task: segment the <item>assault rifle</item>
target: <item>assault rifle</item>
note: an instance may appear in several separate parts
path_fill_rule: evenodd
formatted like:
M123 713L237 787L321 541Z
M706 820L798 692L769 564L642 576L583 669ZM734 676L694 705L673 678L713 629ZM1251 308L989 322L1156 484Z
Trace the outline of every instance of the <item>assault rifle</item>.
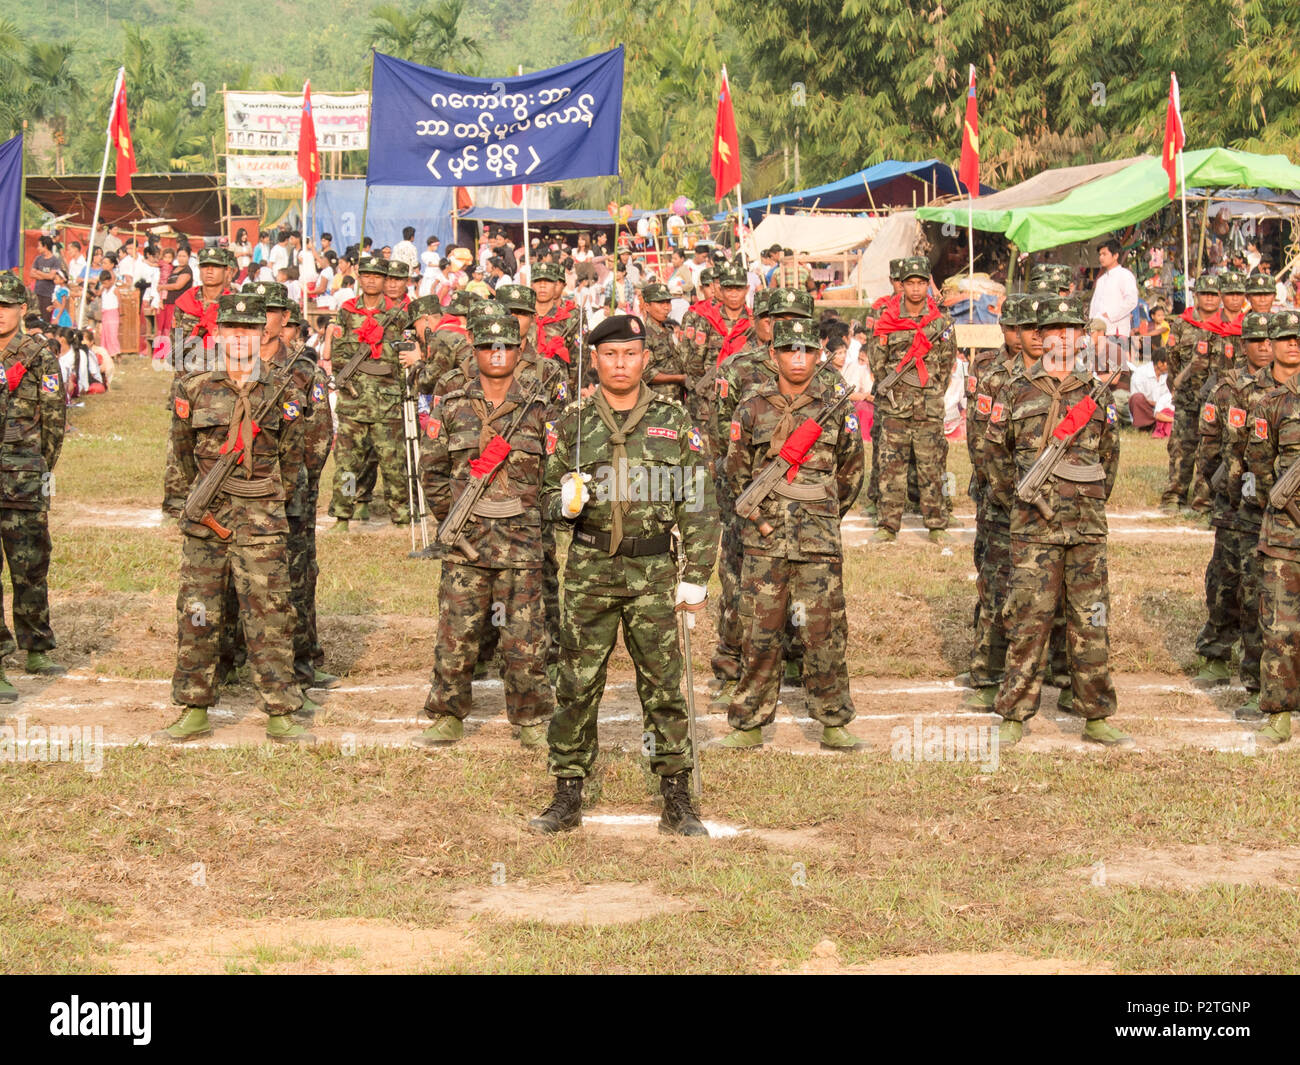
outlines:
M1277 510L1284 510L1296 525L1300 527L1300 511L1297 507L1295 496L1300 487L1300 459L1290 465L1287 469L1275 482L1270 490L1268 500L1270 506Z

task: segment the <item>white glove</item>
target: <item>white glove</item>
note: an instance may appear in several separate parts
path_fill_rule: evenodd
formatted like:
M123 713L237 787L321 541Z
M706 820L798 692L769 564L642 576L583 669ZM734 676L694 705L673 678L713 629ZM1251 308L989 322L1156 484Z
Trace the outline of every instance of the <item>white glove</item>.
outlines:
M561 496L563 513L567 518L574 519L580 515L586 503L590 501L590 493L587 487L592 475L584 472L580 475L575 472L568 472L561 480Z
M682 581L677 586L675 605L676 609L700 605L706 601L707 595L707 590L704 586ZM695 611L686 610L684 619L688 628L693 630L695 619Z

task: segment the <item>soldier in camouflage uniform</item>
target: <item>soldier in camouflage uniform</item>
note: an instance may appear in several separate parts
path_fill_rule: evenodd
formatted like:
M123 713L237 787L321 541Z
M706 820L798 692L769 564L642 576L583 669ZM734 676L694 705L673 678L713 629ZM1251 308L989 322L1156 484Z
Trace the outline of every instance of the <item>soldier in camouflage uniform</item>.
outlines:
M4 676L4 658L20 644L27 647L28 672L62 672L35 644L45 640L45 650L55 645L49 622L49 602L44 583L49 566L49 530L46 512L53 487L52 473L62 440L65 411L58 360L42 338L21 334L30 294L15 273L0 273L0 341L8 387L0 390L0 423L4 428L4 442L0 449L0 539L12 578L14 627L18 633L18 645L3 618L3 600L0 596L0 702L15 702L19 692ZM44 388L52 374L57 386L53 393Z
M874 383L875 419L881 421L879 525L872 542L894 542L899 531L907 492L908 461L915 459L920 490L922 515L932 542L945 544L952 539L945 530L948 522L946 458L947 450L943 424L946 392L957 356L952 322L927 293L931 268L925 257L910 257L902 266L904 292L897 310L888 305L875 325L869 356Z
M377 450L391 522L405 526L409 521L402 413L403 390L401 365L395 347L408 323L407 312L384 296L382 291L386 268L381 260L364 259L357 270L363 294L343 304L326 339L335 380L358 351L366 351L348 383L338 388L334 481L329 513L337 519L336 529L346 531L357 504L358 486L368 446Z
M1205 576L1207 620L1195 640L1201 666L1192 683L1206 689L1226 684L1231 678L1231 652L1239 637L1242 641L1241 673L1247 689L1257 699L1259 684L1259 654L1257 606L1245 599L1247 558L1256 552L1259 534L1259 514L1243 506L1240 481L1232 478L1234 455L1243 455L1249 431L1247 419L1251 396L1256 390L1256 377L1272 360L1268 315L1251 312L1241 322L1244 357L1220 376L1202 407L1200 422L1200 441L1196 462L1201 469L1210 470L1213 508L1211 522L1215 530L1215 545Z
M866 501L864 511L868 517L874 520L878 517L879 489L879 439L881 419L874 415L870 432L871 450L870 471L866 487ZM879 298L872 303L872 310L878 315L891 305L896 315L902 299L902 280L899 274L906 260L901 257L889 261L889 276L893 293ZM874 329L874 319L868 319L867 324L868 330ZM869 348L864 344L864 353L869 354Z
M13 633L0 615L0 661L17 647L26 651L26 672L40 674L58 674L66 671L46 655L56 645L49 615L48 582L51 548L47 514L55 487L53 470L60 454L65 429L66 401L57 355L48 340L22 336L18 328L27 300L26 290L16 275L0 275L0 300L5 301L5 328L1 337L8 391L3 420L3 442L0 446L0 544L10 575L13 598ZM0 702L16 694L0 672Z
M225 453L240 455L203 523L181 518L183 537L178 612L178 653L172 688L173 701L186 708L172 725L153 736L160 742L181 742L212 733L207 711L218 699L217 675L226 585L233 578L254 681L262 708L268 715L267 736L277 741L312 742L315 738L290 716L303 705L293 666L293 625L287 545L289 526L284 504L294 493L302 451L301 411L307 399L290 381L279 397L274 396L284 377L256 354L266 319L262 299L249 293L221 296L217 325L223 368L188 375L178 383L172 427L175 458L191 487L208 474ZM268 417L260 410L273 396L277 403Z
M1195 282L1196 307L1171 320L1168 341L1170 388L1173 397L1175 414L1169 442L1169 480L1162 496L1162 507L1174 512L1191 492L1190 509L1200 513L1208 512L1210 503L1208 472L1195 467L1196 452L1199 441L1198 423L1201 406L1201 394L1214 367L1225 364L1226 327L1220 314L1221 300L1218 279L1202 274Z
M646 326L646 345L649 356L645 373L645 383L678 402L685 402L685 359L678 343L676 327L669 317L672 297L666 285L658 282L644 284L640 292L640 302Z
M1256 272L1248 276L1245 283L1246 297L1251 311L1266 314L1271 313L1276 297L1276 279L1270 275Z
M994 400L984 440L991 500L1010 514L1011 577L1003 614L1008 638L1005 672L993 709L1004 719L998 741L1009 746L1020 740L1025 722L1038 711L1044 661L1054 617L1064 596L1070 668L1076 711L1086 718L1083 738L1107 745L1131 744L1131 739L1104 720L1115 711L1116 697L1108 666L1108 590L1105 504L1115 483L1120 453L1115 411L1107 388L1096 403L1091 398L1092 374L1075 362L1087 320L1086 311L1072 299L1044 299L1037 316L1038 329L1046 354L1021 377L1010 379ZM1020 500L1015 489L1067 416L1084 422L1042 492L1053 517L1045 518L1034 504Z
M730 428L738 403L755 387L776 381L777 369L771 353L770 341L775 322L786 320L812 321L813 301L810 293L793 289L773 289L755 294L755 341L710 371L700 385L700 399L710 418L713 439L729 442ZM718 706L728 706L740 677L743 633L739 610L742 558L742 526L733 513L734 502L727 479L720 472L716 481L718 505L723 532L718 563L721 594L718 609L718 641L711 663L718 686L714 701ZM801 684L802 642L798 629L788 619L781 627L785 634L786 681Z
M1245 450L1245 467L1253 479L1255 501L1264 508L1258 544L1259 615L1263 641L1260 669L1261 688L1258 709L1268 717L1265 726L1256 735L1259 741L1277 745L1291 737L1291 716L1300 698L1300 524L1286 506L1276 508L1269 499L1273 486L1300 458L1300 358L1300 313L1288 310L1273 314L1269 322L1273 362L1270 372L1277 384L1259 397L1250 413L1250 431ZM1293 495L1287 504L1295 511L1297 497Z
M566 369L569 379L568 393L575 396L578 387L577 374L577 355L581 322L581 312L572 301L563 299L565 276L563 268L557 263L541 262L532 267L531 284L536 297L533 348L548 359L558 359Z
M787 458L796 476L781 478L741 530L743 553L739 600L743 641L742 673L727 712L733 732L718 743L723 748L752 749L763 745L762 727L775 717L781 677L782 635L788 617L793 615L804 634L803 678L809 714L822 725L822 747L846 751L860 745L845 727L855 714L845 661L847 640L840 521L855 500L863 484L864 456L857 418L845 398L847 388L835 373L817 374L819 347L811 321L783 320L774 324L772 350L778 377L754 385L734 411L722 478L733 500L740 496L769 461Z
M706 436L710 457L719 461L727 442L715 436L712 422L712 389L709 383L717 366L732 355L745 349L751 340L753 322L746 307L748 284L747 272L738 261L715 268L714 274L722 293L720 306L696 304L697 323L693 335L687 342L684 356L688 409Z
M454 292L445 308L441 307L436 296L427 296L414 301L410 310L415 323L422 356L417 382L417 390L422 394L431 396L437 394L437 383L445 374L469 360L473 362L473 353L468 334L467 323L469 315L482 302L471 293L462 289Z
M546 632L542 588L541 489L546 431L546 397L538 391L537 376L519 377L520 331L513 315L502 319L478 315L470 321L476 360L475 374L460 388L444 393L433 413L421 459L421 476L433 515L444 523L454 502L487 477L488 485L469 516L462 535L470 553L454 548L443 556L435 662L425 711L434 721L416 743L437 747L459 741L471 706L471 675L490 628L497 628L502 656L507 718L520 729L520 743L526 747L542 746L554 699L543 667ZM520 418L508 440L502 435Z
M680 405L643 385L645 325L635 316L614 315L597 325L588 337L600 385L586 402L570 404L547 436L543 507L544 520L572 523L572 542L566 558L556 708L548 734L551 773L556 777L555 799L529 827L538 832L562 831L580 826L583 779L591 773L597 754L597 712L605 684L607 664L620 628L636 670L651 770L660 776L664 807L660 831L688 835L707 835L690 802L689 779L693 758L681 682L683 667L675 629L675 602L693 613L703 608L719 530L702 437ZM670 531L675 523L681 537L682 571L673 556Z

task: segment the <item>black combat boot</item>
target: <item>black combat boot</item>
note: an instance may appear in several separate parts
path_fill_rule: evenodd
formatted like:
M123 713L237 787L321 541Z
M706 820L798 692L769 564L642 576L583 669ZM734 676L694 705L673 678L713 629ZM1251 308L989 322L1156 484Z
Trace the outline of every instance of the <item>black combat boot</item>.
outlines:
M575 829L581 826L581 815L583 778L557 777L555 795L550 805L536 818L529 821L528 826L529 830L539 833L556 833Z
M693 807L690 794L690 772L683 771L675 775L661 778L660 790L664 800L663 812L658 826L660 833L687 836L709 836L708 831L699 819Z

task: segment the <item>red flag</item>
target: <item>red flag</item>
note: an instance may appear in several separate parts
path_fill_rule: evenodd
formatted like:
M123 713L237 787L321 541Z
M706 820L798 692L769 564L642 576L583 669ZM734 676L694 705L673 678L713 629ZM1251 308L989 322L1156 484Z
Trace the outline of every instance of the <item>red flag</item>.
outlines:
M297 168L305 187L305 200L313 199L321 175L321 171L310 98L310 84L308 80L304 85L302 114L301 118L297 156Z
M722 87L719 96L711 168L711 172L716 184L716 199L720 201L740 183L741 176L738 135L725 68L722 73Z
M137 172L129 124L125 84L124 69L119 74L116 92L109 129L111 138L116 150L115 173L115 190L117 196L123 197L131 193L131 175Z
M512 202L515 206L519 206L523 201L526 186L520 185L511 185L511 198Z
M973 198L979 196L979 157L980 145L978 111L976 96L976 78L974 65L970 65L968 90L964 122L961 154L958 177L966 187L969 196Z
M1178 171L1177 156L1183 149L1185 142L1185 133L1181 117L1179 88L1175 73L1171 72L1170 86L1165 125L1164 141L1162 155L1162 164L1170 178L1169 196L1171 200L1177 198Z

